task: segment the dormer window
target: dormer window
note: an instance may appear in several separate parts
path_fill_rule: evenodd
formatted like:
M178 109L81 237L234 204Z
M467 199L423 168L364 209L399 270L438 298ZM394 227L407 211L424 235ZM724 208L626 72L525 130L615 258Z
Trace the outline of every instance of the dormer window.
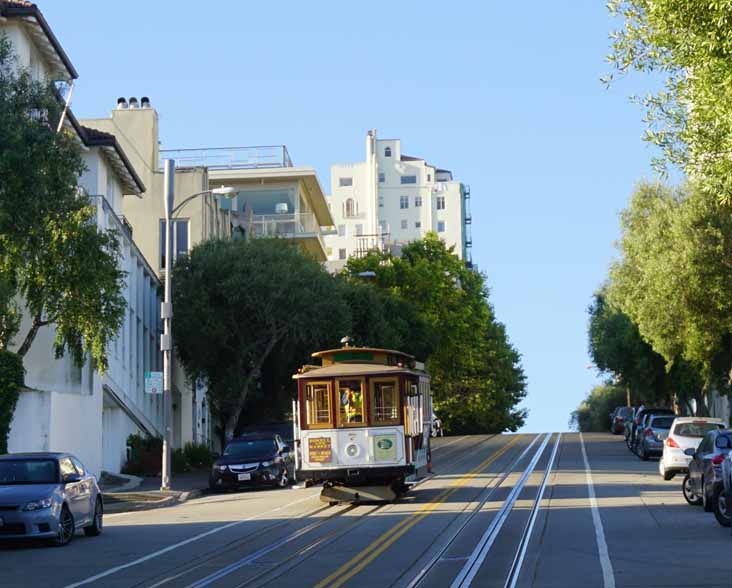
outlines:
M392 155L392 151L390 147L386 147L384 151L384 156L387 157L391 157Z

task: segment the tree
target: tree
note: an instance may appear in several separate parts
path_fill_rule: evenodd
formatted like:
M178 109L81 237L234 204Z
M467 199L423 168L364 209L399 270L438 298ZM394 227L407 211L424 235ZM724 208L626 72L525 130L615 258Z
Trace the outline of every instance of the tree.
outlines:
M656 163L661 170L668 164L677 165L700 183L700 189L726 203L732 203L732 73L732 0L701 2L671 0L612 0L608 5L612 14L623 19L623 27L611 34L612 48L609 60L616 73L622 75L632 71L661 73L665 78L663 89L640 100L646 111L647 132L646 139L660 148L661 156ZM613 73L606 80L612 81Z
M403 247L401 258L385 253L374 252L361 259L350 259L343 273L353 281L364 272L374 272L374 285L413 307L426 326L424 333L429 343L424 350L430 354L417 357L426 360L431 377L435 406L449 432L493 432L515 430L523 424L527 412L514 408L524 398L526 385L518 354L509 343L504 327L496 321L483 276L471 270L432 233Z
M575 411L572 412L569 424L572 429L582 432L603 432L609 430L609 413L618 406L624 405L625 397L624 388L607 383L603 385L595 386Z
M693 392L700 414L706 414L705 396L713 388L723 393L727 392L730 363L730 336L732 325L732 301L728 295L732 286L732 217L721 213L716 198L692 184L673 190L658 184L641 184L634 194L629 207L621 215L622 238L620 244L621 258L611 267L608 299L636 324L642 336L672 367L682 359L701 376L702 388ZM687 374L678 381L691 382L695 379Z
M197 245L188 256L178 260L173 271L176 350L192 381L202 377L209 385L208 398L214 413L224 423L224 433L228 438L233 435L250 398L257 394L266 362L277 351L288 362L278 366L280 382L291 375L308 357L312 350L335 346L351 325L348 308L333 278L314 260L306 256L290 241L278 239L258 239L247 241L237 240L213 240Z
M22 357L28 352L40 328L47 325L55 327L55 353L58 358L67 350L78 365L83 363L85 354L89 353L99 369L103 371L107 368L106 348L120 328L124 317L125 301L122 295L125 274L119 268L119 247L116 234L111 231L100 232L94 222L95 209L89 198L78 190L78 179L84 168L77 137L55 131L63 109L53 84L34 81L29 73L19 68L6 38L0 39L0 286L0 322L2 346L8 345L19 325L19 311L28 310L31 324L17 352ZM20 309L14 300L16 291L22 298Z
M652 405L669 401L666 384L665 361L642 337L637 327L626 314L609 304L605 286L594 295L593 302L588 309L589 318L588 335L589 343L588 348L591 359L600 372L612 375L625 386L628 406L642 403Z

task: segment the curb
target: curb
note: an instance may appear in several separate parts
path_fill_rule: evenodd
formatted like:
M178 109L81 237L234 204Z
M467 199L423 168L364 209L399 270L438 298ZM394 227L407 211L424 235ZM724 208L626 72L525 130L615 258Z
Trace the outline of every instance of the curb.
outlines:
M128 492L137 488L143 483L144 479L141 477L131 475L123 474L114 474L114 476L120 478L125 479L128 481L121 486L108 489L103 493L107 494L123 492Z
M109 503L105 503L105 513L114 514L129 512L134 512L151 510L170 507L180 504L199 497L203 494L203 490L195 489L197 490L186 491L163 497L161 499L152 501L114 501ZM107 497L107 492L102 495ZM114 499L114 496L108 497Z

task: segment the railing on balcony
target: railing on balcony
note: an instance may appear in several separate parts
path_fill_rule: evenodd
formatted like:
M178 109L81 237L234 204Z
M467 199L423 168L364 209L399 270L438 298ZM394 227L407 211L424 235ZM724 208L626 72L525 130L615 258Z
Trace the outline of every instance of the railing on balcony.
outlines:
M250 228L252 237L293 237L304 234L320 234L320 228L315 217L314 213L292 213L290 214L256 215L251 215Z
M293 167L286 145L272 145L270 146L257 146L187 149L160 150L160 166L165 159L174 159L177 167L206 167L213 170L274 168Z

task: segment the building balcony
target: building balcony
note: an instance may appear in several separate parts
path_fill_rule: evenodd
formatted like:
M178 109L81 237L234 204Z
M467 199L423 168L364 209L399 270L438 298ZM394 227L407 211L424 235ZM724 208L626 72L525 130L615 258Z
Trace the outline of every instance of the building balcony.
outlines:
M266 215L252 215L237 224L245 229L246 234L254 238L270 237L277 238L295 239L299 241L305 250L319 260L323 262L327 258L321 228L314 213L290 213Z
M292 168L293 164L285 145L273 145L269 146L258 146L163 150L160 151L161 167L164 159L174 159L177 167L206 167L211 170L286 168Z

